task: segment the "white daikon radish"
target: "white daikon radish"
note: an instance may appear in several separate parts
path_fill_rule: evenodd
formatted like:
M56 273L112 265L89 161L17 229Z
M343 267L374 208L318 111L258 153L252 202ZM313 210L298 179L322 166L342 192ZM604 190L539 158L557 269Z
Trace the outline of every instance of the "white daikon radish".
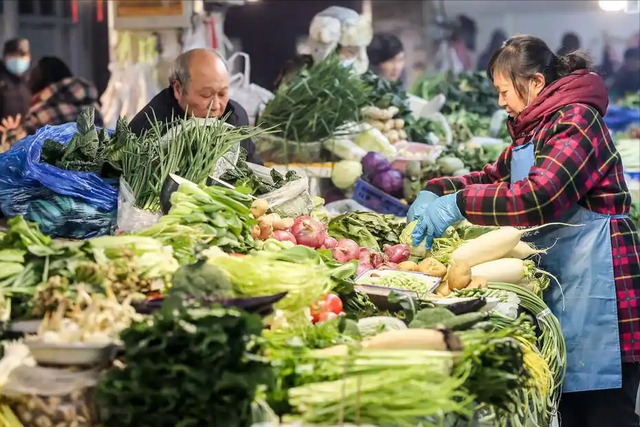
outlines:
M501 227L464 243L452 252L451 256L451 260L455 262L466 262L472 267L484 263L506 257L509 252L515 248L524 234L552 225L575 226L582 226L577 225L558 223L550 223L533 228L519 229L512 227ZM483 275L474 273L474 275L483 276Z
M526 280L531 279L537 270L533 261L526 261L515 258L504 258L502 259L494 260L471 267L472 276L484 277L489 282L497 282L515 284L519 284Z
M526 242L521 241L505 256L508 258L515 258L524 260L529 258L535 255L542 254L546 254L549 249L537 249L532 245Z

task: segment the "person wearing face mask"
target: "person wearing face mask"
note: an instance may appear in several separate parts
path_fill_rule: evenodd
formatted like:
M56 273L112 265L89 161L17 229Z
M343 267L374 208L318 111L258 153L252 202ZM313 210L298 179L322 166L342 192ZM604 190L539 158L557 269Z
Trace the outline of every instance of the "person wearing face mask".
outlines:
M176 60L171 71L169 81L170 85L154 97L132 120L129 125L132 132L140 136L152 129L154 122L164 123L163 132L164 135L176 120L189 116L200 118L213 117L217 118L226 117L226 122L234 126L249 126L248 114L241 105L229 99L229 72L226 62L213 49L199 48L182 53ZM248 152L247 161L252 163L263 164L255 149L255 145L251 139L246 139L240 144Z
M487 73L499 93L499 105L509 113L508 127L513 140L496 162L466 176L436 179L428 182L409 211L409 219L418 221L412 236L416 245L426 238L427 247L451 225L465 218L476 225L528 227L552 223L566 223L574 227L550 225L526 238L536 246L550 249L541 259L541 267L557 278L561 286L553 285L544 293L545 302L560 322L567 347L567 369L559 411L563 427L638 427L640 420L635 411L636 395L640 381L640 240L635 224L629 217L631 197L623 175L623 164L603 118L608 106L608 94L603 78L590 71L591 63L587 55L576 50L558 58L539 37L520 35L509 39L492 57Z
M393 82L401 80L405 67L406 60L404 47L400 39L392 34L383 33L374 35L373 39L367 48L367 53L369 60L370 69L382 77Z
M25 39L13 39L6 42L4 46L2 61L0 61L0 121L20 115L23 116L28 112L31 94L26 82L31 60L29 42Z

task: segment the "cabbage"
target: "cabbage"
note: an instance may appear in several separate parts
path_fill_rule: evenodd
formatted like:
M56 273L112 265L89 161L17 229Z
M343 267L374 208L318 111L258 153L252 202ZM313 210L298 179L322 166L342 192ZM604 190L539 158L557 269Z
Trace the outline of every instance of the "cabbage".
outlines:
M344 160L334 164L331 175L331 179L334 185L341 190L345 190L351 188L362 175L363 171L363 168L360 162L351 160Z
M380 153L388 159L392 159L396 153L396 149L389 141L379 129L372 128L358 135L354 142L366 151L372 151Z
M388 194L396 197L401 196L403 189L403 175L398 171L394 169L388 169L377 174L373 176L371 182L374 186Z
M410 252L412 257L420 258L424 258L427 256L428 252L425 246L425 242L426 238L422 241L418 247L413 246L413 242L412 233L414 229L417 224L417 221L413 221L407 225L400 235L399 239L401 243L406 244L410 247Z
M382 154L375 152L368 152L362 159L362 164L364 176L368 179L372 178L379 173L383 172L387 170L391 169L391 165L389 161Z

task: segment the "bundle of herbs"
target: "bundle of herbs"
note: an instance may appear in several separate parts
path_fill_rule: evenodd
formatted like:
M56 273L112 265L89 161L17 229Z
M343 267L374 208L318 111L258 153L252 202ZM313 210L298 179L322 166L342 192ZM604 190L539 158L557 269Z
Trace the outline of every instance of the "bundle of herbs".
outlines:
M121 130L128 135L117 136L125 143L122 153L122 177L129 185L135 197L136 207L153 212L160 211L160 196L163 185L169 174L175 174L197 184L204 183L209 176L214 173L219 161L232 150L237 149L241 141L259 135L263 131L250 127L235 127L226 123L225 118L217 119L213 118L200 120L193 118L176 119L166 135L162 136L165 123L155 121L151 130L143 138L136 138L127 130Z
M103 424L107 427L145 427L174 426L193 427L205 425L212 427L249 427L252 423L251 404L260 385L269 383L271 376L270 362L263 358L262 322L260 316L236 310L217 307L206 309L174 309L165 306L148 321L134 324L121 334L124 351L121 368L114 366L105 373L96 390L96 400L101 409Z
M302 143L320 142L333 136L337 129L350 122L358 122L361 108L369 104L370 89L351 68L343 66L337 56L331 56L325 60L302 70L296 77L279 88L274 97L266 106L261 117L262 126L280 130L277 135L287 140Z
M300 179L300 177L295 171L291 170L284 175L274 169L270 169L270 179L266 179L259 176L246 162L247 155L247 151L241 147L239 157L235 167L224 173L219 179L234 186L237 190L257 196L263 195L274 191L281 188L290 182Z

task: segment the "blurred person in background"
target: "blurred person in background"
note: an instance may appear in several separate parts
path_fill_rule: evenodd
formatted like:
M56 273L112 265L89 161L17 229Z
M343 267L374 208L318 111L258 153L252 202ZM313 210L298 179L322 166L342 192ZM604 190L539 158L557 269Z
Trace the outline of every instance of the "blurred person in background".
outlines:
M28 75L28 88L32 94L30 106L27 113L22 119L17 116L9 123L4 123L0 129L5 135L7 143L11 145L21 138L34 133L40 128L46 125L58 125L75 121L82 110L92 106L95 110L95 122L96 126L102 126L103 122L99 110L98 91L93 84L79 77L74 76L67 65L60 59L56 57L42 57Z
M612 99L617 99L625 97L626 95L640 91L640 48L636 47L626 49L624 56L623 63L615 74L610 90Z
M393 82L401 80L404 74L406 60L404 47L400 39L393 34L383 33L374 35L371 43L367 48L367 53L369 60L369 66L371 70L380 76Z
M12 119L18 115L23 116L28 112L31 94L27 85L26 79L31 62L30 48L28 40L18 38L7 41L4 45L2 60L0 62L0 121L8 118Z
M480 56L477 62L476 69L479 71L486 71L490 60L493 55L502 45L507 39L506 33L500 29L496 29L491 33L491 38L487 46Z
M578 35L572 32L566 32L562 38L561 45L558 50L557 53L558 56L563 56L567 54L581 49L581 43Z

